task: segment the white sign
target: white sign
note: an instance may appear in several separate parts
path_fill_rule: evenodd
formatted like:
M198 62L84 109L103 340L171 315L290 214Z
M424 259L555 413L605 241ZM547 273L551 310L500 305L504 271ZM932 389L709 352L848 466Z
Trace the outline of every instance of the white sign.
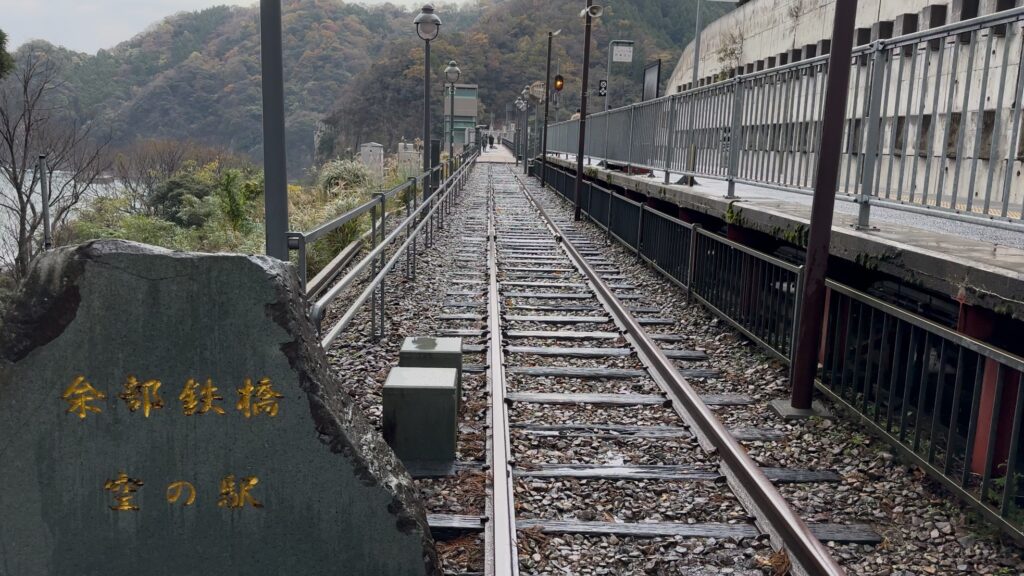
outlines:
M615 62L628 63L632 62L633 56L633 44L614 44L612 47L612 61Z
M536 81L530 85L529 90L530 95L535 99L539 101L543 101L545 89L545 83L542 81Z

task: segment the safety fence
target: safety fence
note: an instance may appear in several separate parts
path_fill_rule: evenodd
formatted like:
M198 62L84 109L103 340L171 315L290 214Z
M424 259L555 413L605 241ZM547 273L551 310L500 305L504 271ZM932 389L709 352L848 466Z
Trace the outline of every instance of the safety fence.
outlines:
M348 327L361 307L369 300L371 304L371 330L376 336L383 337L386 332L385 278L400 260L404 259L406 277L415 279L419 239L422 233L424 249L430 247L435 229L444 229L445 216L454 209L455 202L468 180L469 172L479 154L478 148L473 147L448 163L423 173L384 193L378 194L374 200L341 216L318 228L314 232L331 225L334 229L369 211L373 219L371 231L372 249L357 263L339 265L316 293L306 292L312 302L309 313L314 322L323 332L321 343L325 349ZM368 271L369 279L359 294L353 298L339 318L325 331L322 326L330 306L351 288L357 285ZM404 191L405 216L389 232L387 228L387 199L394 197ZM304 249L306 242L314 241L323 234L306 234L298 245ZM342 271L346 272L340 279L334 280ZM300 251L300 262L305 263ZM432 184L436 176L438 184Z
M841 284L828 281L828 315L820 355L819 390L848 410L876 434L1017 540L1024 543L1024 473L1020 471L1024 455L1021 436L1024 431L1024 360ZM580 192L580 207L588 218L716 314L782 361L789 363L800 309L803 266L775 258L653 209L584 179ZM570 203L575 201L575 174L547 164L545 181ZM543 165L534 162L531 171L536 176Z
M1021 133L1021 102L1024 92L1023 36L1024 6L859 46L853 52L837 199L860 203L859 225L868 227L872 204L1024 231L1024 140ZM723 181L727 196L734 196L737 183L806 194L814 189L829 61L827 54L758 71L749 66L727 72L731 78L657 99L587 116L585 155L612 164L649 169L690 176ZM579 119L551 125L548 137L550 152L576 154L578 147Z
M301 284L309 296L316 296L333 280L354 254L343 252L326 265L313 279L308 279L309 269L307 256L309 245L325 239L331 234L349 225L359 223L367 215L370 220L369 240L375 245L383 237L388 211L388 201L400 200L404 205L406 216L440 184L476 154L476 148L468 148L449 162L438 165L383 192L373 194L371 199L308 231L291 231L287 233L289 250L297 253L297 268ZM365 237L349 248L360 248ZM417 198L417 191L423 194Z

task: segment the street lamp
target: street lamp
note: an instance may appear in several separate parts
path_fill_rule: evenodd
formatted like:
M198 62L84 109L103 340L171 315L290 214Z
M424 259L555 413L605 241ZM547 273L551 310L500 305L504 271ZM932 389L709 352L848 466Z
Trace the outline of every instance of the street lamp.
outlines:
M634 41L630 40L613 40L609 42L608 55L608 60L606 72L606 80L607 84L606 89L604 110L608 111L610 107L611 73L613 62L617 61L622 62L632 62ZM616 47L621 47L620 52L615 50Z
M459 69L455 60L451 60L445 70L445 76L450 86L450 91L449 124L450 128L449 139L449 162L454 158L453 147L454 149L454 112L455 84L459 79L461 75L461 70Z
M531 97L530 92L530 85L526 85L521 93L524 105L523 110L523 122L526 136L524 140L525 143L524 152L523 174L528 174L528 160L531 150L531 131L529 128L530 101Z
M542 189L546 184L547 152L547 140L549 117L549 102L552 94L551 83L551 57L553 41L553 37L561 33L561 29L548 33L547 57L545 86L544 107L544 123L542 135L542 153L541 176L541 183ZM559 91L562 88L558 87Z
M587 0L586 7L580 14L585 20L584 56L583 63L581 93L581 100L578 141L577 168L575 178L574 203L574 220L581 220L581 205L580 200L581 196L583 167L584 161L588 87L589 77L592 18L600 17L603 11L601 7L593 4L593 0Z
M414 20L417 34L425 43L424 76L424 107L423 130L423 169L425 173L429 173L431 168L430 93L430 42L438 36L441 21L435 13L432 5L427 4L422 7L420 12ZM429 176L424 182L429 182ZM425 184L425 191L429 184Z
M526 161L526 150L527 128L524 121L524 111L526 107L526 103L520 95L515 102L515 104L519 112L517 124L517 128L519 144L517 147L517 166L520 156L525 166Z

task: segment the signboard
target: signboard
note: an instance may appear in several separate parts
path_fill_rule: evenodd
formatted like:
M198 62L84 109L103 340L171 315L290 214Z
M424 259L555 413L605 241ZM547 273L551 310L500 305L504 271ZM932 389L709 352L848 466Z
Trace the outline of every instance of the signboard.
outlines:
M634 46L631 44L612 44L612 62L621 63L631 63L633 59Z
M529 93L531 97L537 100L542 102L544 98L545 87L545 83L542 81L536 81L530 85L529 89Z
M598 92L598 96L602 97L606 97L608 92L608 80L604 79L599 80Z
M660 84L660 72L661 60L659 59L646 67L644 73L642 101L652 100L659 96L658 92Z

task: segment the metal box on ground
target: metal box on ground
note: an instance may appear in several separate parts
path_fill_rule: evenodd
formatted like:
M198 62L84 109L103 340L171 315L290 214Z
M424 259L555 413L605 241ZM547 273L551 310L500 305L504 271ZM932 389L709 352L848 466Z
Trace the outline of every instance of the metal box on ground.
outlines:
M455 461L457 432L457 371L452 368L400 367L392 368L383 389L383 436L404 464L450 462Z
M462 353L462 339L457 337L445 337L441 338L417 336L405 338L400 351L399 366L406 367L451 368L457 370L456 397L461 402Z

